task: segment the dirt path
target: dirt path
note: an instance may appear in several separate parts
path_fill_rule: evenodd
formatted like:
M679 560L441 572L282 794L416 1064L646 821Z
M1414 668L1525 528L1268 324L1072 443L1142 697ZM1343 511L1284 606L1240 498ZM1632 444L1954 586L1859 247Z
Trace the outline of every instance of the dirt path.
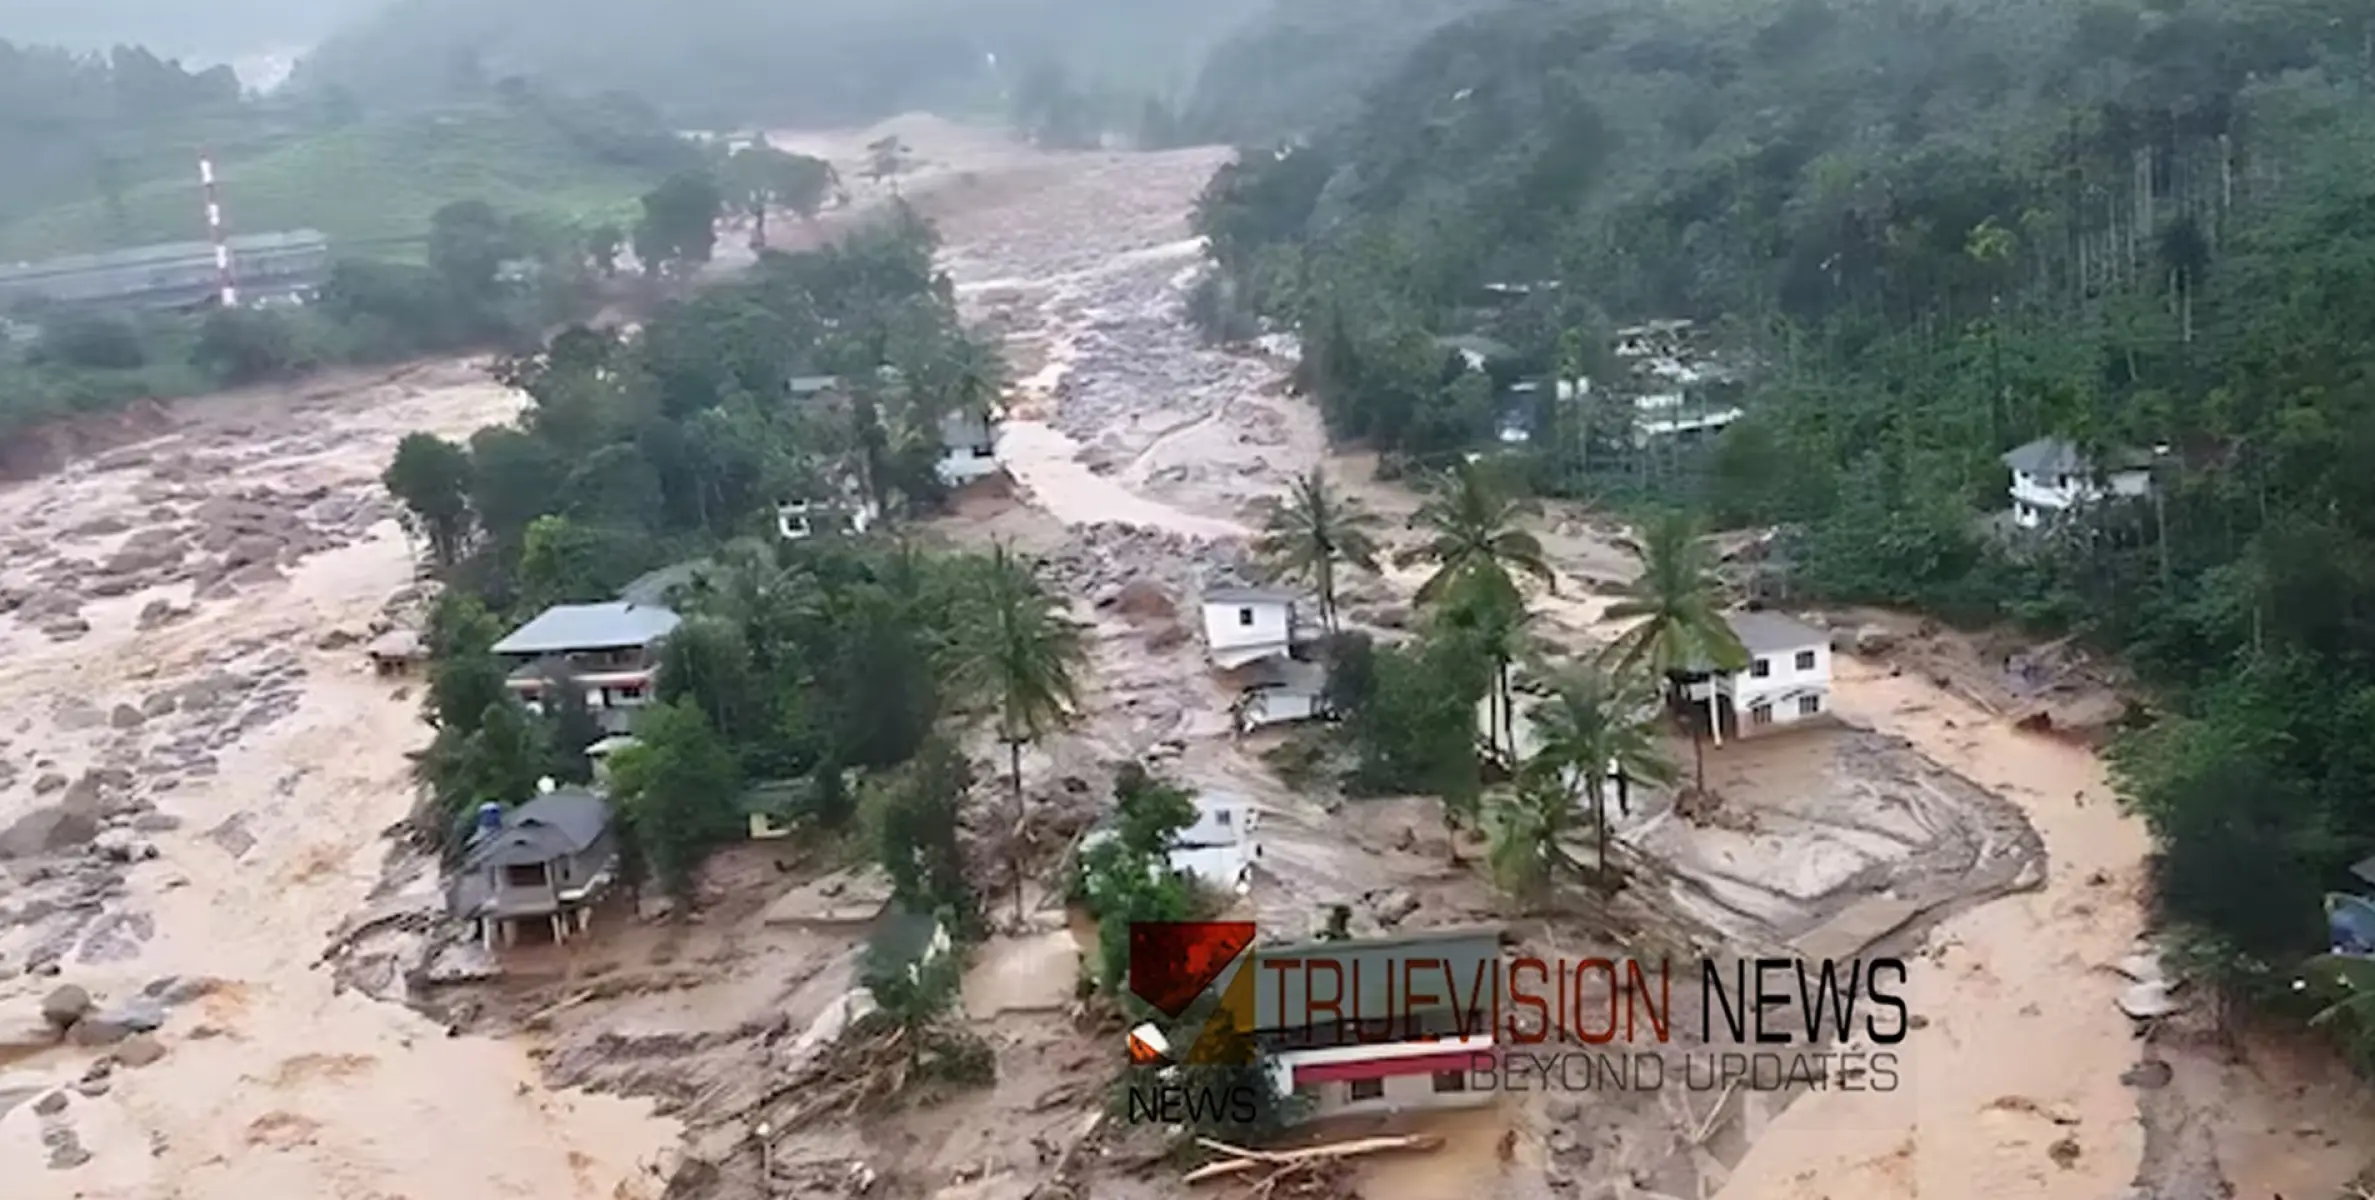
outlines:
M0 1016L23 1016L63 982L89 989L106 1012L161 995L158 1062L98 1068L104 1047L63 1047L0 1068L0 1175L12 1200L424 1196L610 1197L657 1162L676 1132L641 1103L549 1091L523 1044L454 1037L404 1009L338 990L317 963L327 935L365 900L387 849L380 834L412 804L407 753L426 739L414 699L369 676L353 643L411 577L411 555L376 478L399 436L420 428L460 436L517 406L473 364L449 364L380 383L351 380L181 405L179 431L0 493L0 515L17 536L0 582L19 606L1 639L0 682L16 700L0 831L51 822L52 857L0 859Z

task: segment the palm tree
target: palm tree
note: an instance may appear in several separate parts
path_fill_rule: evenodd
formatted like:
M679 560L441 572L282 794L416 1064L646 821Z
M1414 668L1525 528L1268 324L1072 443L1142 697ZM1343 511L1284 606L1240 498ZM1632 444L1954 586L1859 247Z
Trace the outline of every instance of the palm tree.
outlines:
M1442 476L1440 484L1409 521L1412 527L1428 530L1427 540L1396 554L1398 565L1431 564L1436 568L1414 597L1423 605L1431 604L1461 578L1473 577L1514 591L1513 570L1537 580L1555 595L1557 580L1538 539L1518 526L1522 520L1540 516L1540 507L1528 498L1509 495L1474 464L1463 461Z
M1514 770L1519 751L1515 742L1512 664L1529 654L1531 641L1528 630L1534 615L1514 589L1498 586L1486 576L1463 576L1441 597L1434 613L1434 628L1452 633L1457 643L1490 661L1494 669L1485 695L1487 751Z
M1556 594L1556 576L1537 537L1519 527L1522 520L1540 515L1539 506L1527 498L1511 496L1473 463L1462 461L1443 475L1437 489L1412 517L1410 525L1428 530L1427 540L1396 554L1397 564L1431 563L1436 568L1414 597L1423 606L1451 605L1449 611L1466 613L1454 621L1479 632L1494 661L1494 724L1509 724L1510 760L1515 758L1510 679L1517 629L1523 625L1524 602L1511 572L1528 575ZM1493 728L1487 735L1498 751L1502 732Z
M1608 618L1634 622L1609 648L1609 661L1620 671L1647 669L1677 688L1683 675L1701 671L1729 672L1746 668L1749 654L1722 614L1719 585L1714 576L1714 563L1696 521L1684 513L1669 513L1649 527L1644 545L1642 571L1626 588L1624 598L1609 608ZM1696 783L1704 790L1703 730L1694 716L1689 723L1693 743Z
M1658 727L1656 690L1638 673L1612 671L1596 665L1571 669L1557 677L1552 697L1529 708L1528 716L1542 745L1525 767L1526 780L1563 797L1570 807L1578 799L1589 799L1598 839L1596 863L1604 877L1608 869L1607 785L1614 780L1670 784L1676 773L1661 744Z
M1286 501L1273 505L1254 547L1256 555L1269 565L1275 578L1290 578L1309 583L1317 590L1323 626L1332 634L1339 630L1336 596L1336 569L1341 563L1373 574L1379 570L1377 545L1372 532L1381 522L1355 498L1332 490L1321 468L1315 467L1294 481Z
M1086 646L1081 626L1064 615L1058 602L1041 587L1031 564L1015 556L1001 542L980 570L971 593L952 672L959 687L994 706L998 737L1007 746L1017 835L1025 818L1020 756L1023 746L1070 723L1079 704L1079 674L1086 662ZM1013 864L1017 922L1022 921L1022 875L1019 846Z

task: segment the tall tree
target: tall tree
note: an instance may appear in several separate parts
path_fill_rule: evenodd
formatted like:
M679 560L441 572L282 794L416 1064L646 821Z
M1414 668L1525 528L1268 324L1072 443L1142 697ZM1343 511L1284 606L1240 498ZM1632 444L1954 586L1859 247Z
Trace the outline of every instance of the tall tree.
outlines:
M740 808L743 780L730 748L695 705L664 703L645 708L636 723L636 743L614 753L610 768L612 793L623 813L635 846L646 858L662 885L680 899L691 897L696 872L707 852L743 828Z
M1643 569L1606 613L1609 620L1633 623L1609 647L1610 660L1618 670L1647 669L1667 681L1670 688L1679 688L1685 675L1700 671L1731 672L1747 668L1749 655L1723 616L1720 585L1714 574L1714 558L1696 520L1686 513L1670 512L1650 525L1643 542ZM1703 728L1696 712L1688 723L1693 738L1695 784L1704 789Z
M1064 614L1060 603L1041 587L1031 564L1000 543L976 573L966 605L954 673L962 691L986 703L993 711L998 736L1008 749L1014 816L1013 878L1017 923L1023 919L1021 851L1026 812L1021 770L1022 747L1072 722L1079 703L1079 678L1087 663L1083 628Z
M1295 479L1284 503L1273 504L1253 549L1278 578L1290 578L1309 584L1317 591L1323 624L1331 635L1339 631L1336 583L1339 564L1374 574L1379 569L1377 544L1373 533L1382 522L1356 499L1330 486L1321 467L1316 467Z
M449 568L459 560L470 533L469 489L471 484L471 463L464 448L430 433L418 432L404 436L382 478L383 484L412 514L428 541L436 563Z
M1419 604L1431 604L1463 577L1472 577L1491 588L1515 591L1513 572L1533 578L1555 593L1555 575L1537 538L1520 526L1524 520L1540 516L1539 504L1514 494L1477 464L1464 460L1438 478L1437 485L1411 519L1411 525L1426 532L1425 541L1396 553L1398 565L1429 564L1435 568L1416 594Z
M1672 783L1676 769L1664 751L1656 688L1637 673L1619 673L1594 664L1564 670L1554 679L1551 697L1530 707L1527 714L1540 746L1523 773L1549 797L1558 797L1571 806L1577 799L1588 799L1597 833L1596 868L1605 880L1608 870L1607 786L1615 779L1660 784Z

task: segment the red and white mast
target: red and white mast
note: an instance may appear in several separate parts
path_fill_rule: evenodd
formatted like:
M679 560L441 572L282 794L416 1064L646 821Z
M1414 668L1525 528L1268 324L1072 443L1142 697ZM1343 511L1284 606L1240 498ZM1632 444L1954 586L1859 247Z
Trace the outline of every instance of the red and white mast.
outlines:
M209 235L212 241L218 277L220 304L226 308L237 308L237 296L230 249L218 195L217 179L211 155L202 152L199 164Z

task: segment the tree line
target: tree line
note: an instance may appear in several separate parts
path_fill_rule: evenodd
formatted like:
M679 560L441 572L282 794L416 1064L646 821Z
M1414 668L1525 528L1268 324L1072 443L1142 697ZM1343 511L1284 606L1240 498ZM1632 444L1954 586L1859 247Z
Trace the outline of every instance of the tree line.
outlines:
M2328 0L1879 6L1797 0L1782 6L1512 5L1439 31L1347 121L1286 152L1250 151L1216 181L1197 213L1219 271L1204 304L1214 317L1293 328L1305 343L1305 382L1337 432L1424 459L1486 440L1490 411L1432 337L1478 329L1512 344L1524 378L1600 377L1610 326L1649 318L1696 317L1747 372L1740 421L1695 449L1643 448L1620 390L1551 408L1531 444L1506 458L1538 490L1630 507L1684 506L1724 526L1781 525L1790 584L1807 598L1913 605L1954 618L2079 634L2133 666L2149 700L2111 755L2124 797L2156 833L2155 897L2188 963L2281 1009L2310 1010L2291 984L2325 937L2322 893L2363 889L2347 868L2375 849L2356 715L2375 690L2365 625L2375 541L2352 448L2375 438L2369 359L2375 208L2363 164L2375 133L2375 14ZM2037 437L2060 437L2102 464L2131 451L2152 461L2150 501L2094 504L2036 537L2004 538L1981 516L2006 506L2002 451ZM2375 1024L2344 1017L2354 1050L2375 1049Z

